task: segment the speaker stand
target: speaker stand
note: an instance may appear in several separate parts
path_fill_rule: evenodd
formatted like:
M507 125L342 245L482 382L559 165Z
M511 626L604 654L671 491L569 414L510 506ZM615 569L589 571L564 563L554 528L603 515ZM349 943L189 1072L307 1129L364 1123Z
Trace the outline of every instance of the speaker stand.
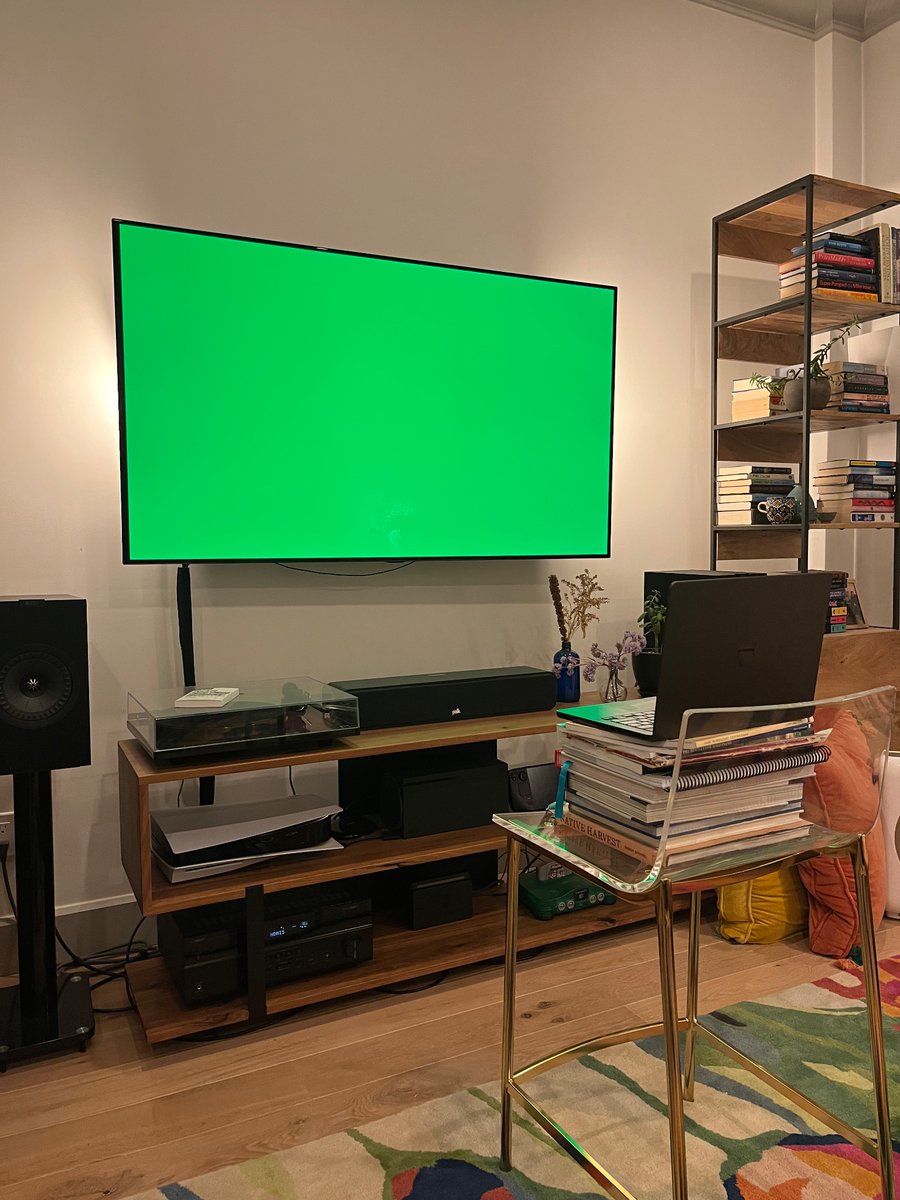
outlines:
M19 984L0 990L0 1074L10 1062L67 1049L85 1050L95 1030L89 980L86 972L59 973L56 966L54 869L51 777L48 771L13 775Z

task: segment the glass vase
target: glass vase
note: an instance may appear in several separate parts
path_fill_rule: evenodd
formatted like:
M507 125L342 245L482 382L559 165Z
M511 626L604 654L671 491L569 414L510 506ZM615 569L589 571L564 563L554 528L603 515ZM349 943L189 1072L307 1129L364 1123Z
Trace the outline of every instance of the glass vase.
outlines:
M610 669L604 693L604 700L608 702L617 702L627 699L627 688L620 678L618 669Z
M553 657L553 670L557 680L557 701L563 703L574 703L580 699L580 657L577 652L573 651L569 641L563 641L561 648Z

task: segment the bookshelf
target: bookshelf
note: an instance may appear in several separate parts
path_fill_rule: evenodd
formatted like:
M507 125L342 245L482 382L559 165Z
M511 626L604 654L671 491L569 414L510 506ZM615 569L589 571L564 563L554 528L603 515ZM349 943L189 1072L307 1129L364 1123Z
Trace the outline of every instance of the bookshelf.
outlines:
M895 485L900 488L900 416L815 410L809 406L808 381L805 385L802 411L743 421L720 421L718 366L724 360L757 364L763 374L768 368L810 361L813 337L841 327L860 312L865 322L899 319L900 304L854 302L811 294L811 253L806 253L806 289L799 295L736 314L719 314L720 274L723 257L777 264L792 258L792 247L804 242L809 247L815 234L854 222L900 204L900 194L818 175L807 175L713 218L712 229L710 567L742 560L765 559L796 560L797 570L808 570L810 532L826 537L828 531L849 529L868 538L878 535L878 546L892 555L892 624L900 628L900 522L866 525L810 522L805 505L799 523L791 525L720 526L716 519L716 465L725 462L765 462L800 465L797 480L804 495L809 495L812 470L811 438L816 434L852 429L864 438L868 426L894 426L894 457L898 463Z

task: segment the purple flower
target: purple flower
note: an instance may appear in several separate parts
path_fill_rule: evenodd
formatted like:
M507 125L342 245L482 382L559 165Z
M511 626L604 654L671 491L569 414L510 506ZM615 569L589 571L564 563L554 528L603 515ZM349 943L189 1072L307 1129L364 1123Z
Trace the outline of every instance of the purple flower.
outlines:
M646 646L646 638L642 633L633 631L626 631L622 645L623 652L627 654L639 654Z
M588 661L583 668L583 676L586 682L590 683L594 682L599 663L592 661Z

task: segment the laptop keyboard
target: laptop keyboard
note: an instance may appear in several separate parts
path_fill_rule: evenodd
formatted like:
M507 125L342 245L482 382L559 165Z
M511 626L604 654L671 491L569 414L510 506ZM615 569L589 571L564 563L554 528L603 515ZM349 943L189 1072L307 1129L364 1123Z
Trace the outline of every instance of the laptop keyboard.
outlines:
M655 706L647 709L604 717L603 723L609 726L618 726L628 730L651 735L654 729L655 717Z

